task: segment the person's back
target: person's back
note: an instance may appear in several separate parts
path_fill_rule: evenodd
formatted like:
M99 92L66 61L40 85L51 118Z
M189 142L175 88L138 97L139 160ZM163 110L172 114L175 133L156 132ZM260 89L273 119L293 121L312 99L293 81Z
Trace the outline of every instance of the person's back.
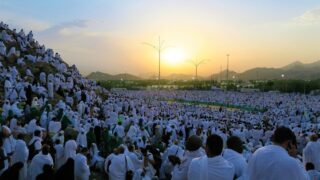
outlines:
M74 179L74 160L71 158L69 158L66 163L61 166L56 172L54 176L55 178L55 179L59 180L66 179Z
M193 159L189 167L188 174L188 179L193 180L193 179L202 180L214 179L225 180L233 180L235 173L235 171L233 165L222 157L221 155L223 147L223 141L221 137L217 135L210 135L207 139L206 146L206 150L207 156L205 156L198 158Z
M312 135L310 138L311 141L307 143L306 147L303 150L303 158L304 164L308 163L309 162L313 163L315 167L315 169L319 171L320 169L320 158L319 154L320 148L320 144L318 141L317 143L318 137L317 135Z
M19 180L19 171L23 168L24 164L22 162L18 162L14 164L5 171L4 172L0 177L1 180Z
M135 150L133 145L129 145L131 146L128 146L128 149L129 151L127 155L131 160L135 168L134 170L136 170L140 168L142 164L142 160L139 160L138 156L137 155L134 151Z
M52 180L54 179L54 175L53 170L51 165L45 164L43 167L43 173L39 174L36 178L36 180Z
M315 171L315 167L313 163L308 162L307 164L306 162L306 169L310 180L320 180L320 172L316 170Z
M50 154L49 153L50 147L46 145L42 147L42 152L41 152L35 156L34 157L31 162L30 164L28 174L29 172L29 179L34 180L35 180L37 176L43 172L43 167L46 163L47 164L52 166L53 164L53 160Z
M64 155L65 161L70 158L73 158L74 159L76 155L77 144L76 141L71 139L72 140L68 140L65 144L64 151Z
M187 179L187 176L190 164L193 159L196 158L200 157L205 155L205 153L201 147L202 146L202 142L199 136L194 135L190 137L189 137L186 143L186 151L184 156L181 160L181 163L177 164L174 165L174 169L172 173L172 180L182 180Z
M320 180L320 172L316 170L311 170L307 171L307 172L310 180Z
M112 180L121 180L125 179L126 172L130 170L134 171L134 166L130 158L122 153L124 153L124 150L121 146L118 151L120 153L113 158L112 157L111 163L109 169L109 179Z
M295 136L291 130L284 127L279 127L274 133L273 137L273 141L275 145L271 145L263 147L257 150L253 155L248 165L248 180L275 180L279 179L301 180L308 179L306 172L302 167L302 166L298 164L298 161L291 157L289 155L286 149L291 150L295 144Z
M231 136L227 141L227 146L228 148L223 151L223 158L232 163L235 169L235 174L237 178L243 176L247 168L247 163L243 155L242 156L243 148L243 143L239 137L235 136Z
M88 167L86 155L88 154L88 150L89 149L85 148L81 150L83 151L82 152L77 154L74 160L74 173L75 179L80 180L89 180L90 172L89 165Z
M206 157L208 156L203 156L205 157L197 158L192 160L190 165L188 175L188 179L192 179L205 180L210 179L229 180L233 180L235 171L233 165L222 157L223 156L218 156L211 158ZM207 173L207 178L204 177L205 172ZM206 165L206 170L204 170L204 169Z
M244 174L247 167L247 163L245 159L242 154L239 153L231 149L225 149L223 154L223 158L232 163L235 169L235 171L236 177L240 177Z

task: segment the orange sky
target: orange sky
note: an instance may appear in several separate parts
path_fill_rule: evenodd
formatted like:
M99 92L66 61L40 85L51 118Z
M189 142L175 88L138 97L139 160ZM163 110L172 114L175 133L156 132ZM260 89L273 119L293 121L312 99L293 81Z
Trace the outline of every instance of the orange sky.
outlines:
M94 71L100 71L113 74L120 73L131 73L137 75L153 75L158 73L158 64L157 53L149 47L141 44L143 42L156 43L159 35L164 39L166 44L172 46L182 52L185 58L178 63L169 63L164 59L162 63L162 75L174 73L194 74L194 67L186 61L196 58L211 59L199 67L199 75L204 76L221 71L219 67L226 68L226 54L230 53L230 69L240 72L255 67L280 67L297 60L307 63L315 61L320 59L320 2L316 0L301 1L297 0L273 0L267 1L245 0L241 1L235 0L226 1L212 0L187 1L183 0L126 0L120 1L52 0L45 1L30 0L26 1L12 0L3 0L0 4L0 17L12 27L23 28L34 31L35 36L40 42L62 54L63 59L70 64L76 64L84 75Z

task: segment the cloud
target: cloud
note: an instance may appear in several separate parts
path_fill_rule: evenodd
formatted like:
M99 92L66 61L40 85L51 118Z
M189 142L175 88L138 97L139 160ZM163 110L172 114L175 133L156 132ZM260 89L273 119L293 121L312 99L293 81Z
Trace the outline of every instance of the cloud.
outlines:
M75 21L66 22L55 25L48 28L38 33L41 33L39 34L53 35L55 34L67 36L72 35L74 35L78 30L87 28L93 22L89 20L73 20Z
M298 17L294 20L296 24L305 25L316 25L320 24L320 8L316 8L311 10L305 12L305 13Z

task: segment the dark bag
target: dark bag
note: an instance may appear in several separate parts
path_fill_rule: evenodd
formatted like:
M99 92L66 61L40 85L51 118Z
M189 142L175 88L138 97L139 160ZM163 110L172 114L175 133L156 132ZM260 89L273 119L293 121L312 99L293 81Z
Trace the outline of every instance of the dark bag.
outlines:
M28 160L32 160L33 158L37 153L35 148L35 144L38 140L39 142L39 139L35 139L37 140L34 140L34 142L28 146L29 151L29 155Z
M132 180L133 179L133 175L134 175L132 170L128 170L127 159L125 155L126 172L125 177L126 180Z

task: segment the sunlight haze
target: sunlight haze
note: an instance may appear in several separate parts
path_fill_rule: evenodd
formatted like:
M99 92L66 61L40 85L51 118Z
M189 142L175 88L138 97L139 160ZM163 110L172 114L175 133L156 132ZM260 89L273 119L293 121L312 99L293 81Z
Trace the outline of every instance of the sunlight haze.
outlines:
M172 47L165 50L162 55L162 75L168 75L173 73L194 74L194 67L186 61L196 58L211 59L203 65L199 66L199 76L206 76L220 71L220 65L224 70L226 66L226 54L230 53L230 70L241 72L253 67L280 67L298 60L305 63L309 63L320 60L320 1L314 0L303 1L299 0L268 0L263 1L249 0L230 0L226 1L218 0L122 0L67 0L23 0L0 0L0 13L1 21L8 23L12 27L20 28L24 27L28 31L32 29L36 37L40 42L60 53L65 61L70 64L76 64L84 75L97 71L113 74L120 73L131 73L137 75L154 75L158 73L158 55L155 50L142 44L146 42L152 44L157 44L159 35L165 44Z

